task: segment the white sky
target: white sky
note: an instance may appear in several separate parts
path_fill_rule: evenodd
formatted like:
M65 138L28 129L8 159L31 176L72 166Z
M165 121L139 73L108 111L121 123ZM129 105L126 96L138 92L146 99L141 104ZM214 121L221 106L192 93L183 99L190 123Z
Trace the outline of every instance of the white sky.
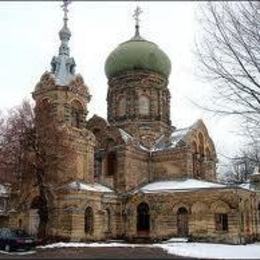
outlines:
M212 94L209 85L203 84L193 75L196 67L196 59L192 53L194 46L195 37L200 33L200 28L195 19L195 12L199 4L195 2L185 2L138 2L143 10L141 17L141 35L146 39L157 43L168 55L172 63L172 72L169 85L172 97L171 102L171 117L173 125L181 128L189 125L199 118L204 120L215 143L219 153L230 154L237 150L242 139L235 136L234 132L239 128L239 124L230 118L220 119L211 115L191 104L190 99L203 105ZM0 109L4 110L20 103L24 97L30 98L31 93L43 72L50 69L50 63L52 56L57 55L60 42L58 36L58 32L61 28L63 14L60 7L62 2L0 2L0 74L1 86ZM77 64L76 71L81 74L89 87L92 99L89 105L89 117L95 113L106 118L106 102L107 82L104 71L104 63L109 54L117 45L133 36L134 30L134 22L132 15L137 2L107 2L73 2L69 8L69 27L72 33L70 42L71 54L75 59Z

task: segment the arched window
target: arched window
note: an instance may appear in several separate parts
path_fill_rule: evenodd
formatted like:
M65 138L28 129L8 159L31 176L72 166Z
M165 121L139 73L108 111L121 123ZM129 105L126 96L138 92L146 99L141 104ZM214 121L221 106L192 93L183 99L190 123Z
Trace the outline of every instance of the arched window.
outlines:
M144 231L149 232L150 230L150 222L149 207L147 203L142 202L142 203L139 204L137 208L137 231Z
M117 112L119 117L124 116L126 113L126 98L123 96L121 96L118 100L118 110Z
M94 128L94 130L92 131L95 136L96 137L100 135L101 131L99 128Z
M211 160L211 153L209 147L207 147L206 150L206 156L207 160Z
M19 219L18 222L18 228L21 229L22 229L22 219Z
M204 138L202 134L203 133L199 133L198 137L199 141L199 152L201 156L204 156Z
M198 151L197 144L194 140L192 143L192 150L195 155Z
M41 100L40 101L38 105L39 106L42 108L46 108L46 107L50 106L50 100L48 98L44 98Z
M196 142L194 140L192 143L192 155L193 159L192 157L193 161L193 171L194 177L198 177L199 176L200 166L198 158L199 154L198 153L198 147Z
M177 232L178 236L183 237L187 237L189 232L188 221L188 212L186 208L184 207L182 207L178 209L177 214Z
M246 232L249 233L250 231L250 216L248 210L245 214L246 229Z
M107 175L114 175L116 171L117 164L117 160L116 153L114 151L110 151L107 155Z
M116 143L113 138L107 138L105 142L105 148L108 150L112 148L116 145Z
M94 157L94 178L99 178L97 177L101 176L102 172L102 158L100 154L98 153L100 152L95 152Z
M139 98L139 113L142 115L149 115L150 113L150 102L149 98L143 95L142 94Z
M92 234L94 229L94 220L93 211L91 207L87 207L85 211L85 233L90 234Z
M241 232L244 232L244 215L241 211L240 216L240 228Z
M74 127L80 128L82 120L83 120L83 108L79 101L74 100L71 104L71 125Z
M106 209L106 232L111 232L111 213L109 209Z

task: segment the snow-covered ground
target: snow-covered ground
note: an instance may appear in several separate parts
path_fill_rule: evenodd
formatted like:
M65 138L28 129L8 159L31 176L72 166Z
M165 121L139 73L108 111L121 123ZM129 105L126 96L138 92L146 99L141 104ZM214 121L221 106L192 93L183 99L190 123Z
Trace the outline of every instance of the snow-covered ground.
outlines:
M0 250L0 254L2 254L14 256L24 256L34 254L37 252L35 250L25 251L20 252L18 251L8 252Z
M103 243L65 243L61 242L44 246L37 247L42 249L53 248L76 247L140 247L156 247L161 248L166 251L170 254L182 256L187 256L200 258L231 259L260 259L260 243L251 244L245 245L226 245L222 244L202 243L191 243L179 242L174 239L172 239L163 243L151 244L132 244L116 242Z
M245 245L226 245L222 244L202 243L166 243L164 244L155 244L153 245L164 249L170 254L178 255L181 256L202 258L217 259L256 259L260 259L260 243L251 244Z
M51 244L43 246L38 246L37 248L43 249L52 248L65 248L76 247L80 248L89 247L148 247L153 247L153 245L151 243L150 245L144 244L131 244L127 243L111 242L102 242L92 243L74 242L59 242L57 243Z

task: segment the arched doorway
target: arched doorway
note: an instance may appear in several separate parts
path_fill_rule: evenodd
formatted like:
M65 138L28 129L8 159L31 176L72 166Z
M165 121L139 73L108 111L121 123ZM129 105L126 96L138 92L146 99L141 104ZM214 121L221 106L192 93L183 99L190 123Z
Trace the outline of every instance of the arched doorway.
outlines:
M186 208L184 207L182 207L178 209L177 214L177 233L179 237L187 237L189 232L188 227L188 212Z
M150 229L150 219L149 208L148 204L143 202L144 203L140 203L137 208L137 230L138 232L149 233Z

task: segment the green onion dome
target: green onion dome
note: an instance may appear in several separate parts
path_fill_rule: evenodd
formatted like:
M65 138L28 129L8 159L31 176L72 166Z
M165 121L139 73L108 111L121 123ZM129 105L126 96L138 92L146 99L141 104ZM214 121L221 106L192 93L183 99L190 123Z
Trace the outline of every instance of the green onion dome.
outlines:
M170 60L166 54L154 43L146 40L139 36L137 33L133 38L128 41L121 43L115 50L111 52L107 59L105 63L105 72L107 77L110 78L118 75L122 73L127 71L140 70L146 70L156 72L168 78L171 71L171 64Z

